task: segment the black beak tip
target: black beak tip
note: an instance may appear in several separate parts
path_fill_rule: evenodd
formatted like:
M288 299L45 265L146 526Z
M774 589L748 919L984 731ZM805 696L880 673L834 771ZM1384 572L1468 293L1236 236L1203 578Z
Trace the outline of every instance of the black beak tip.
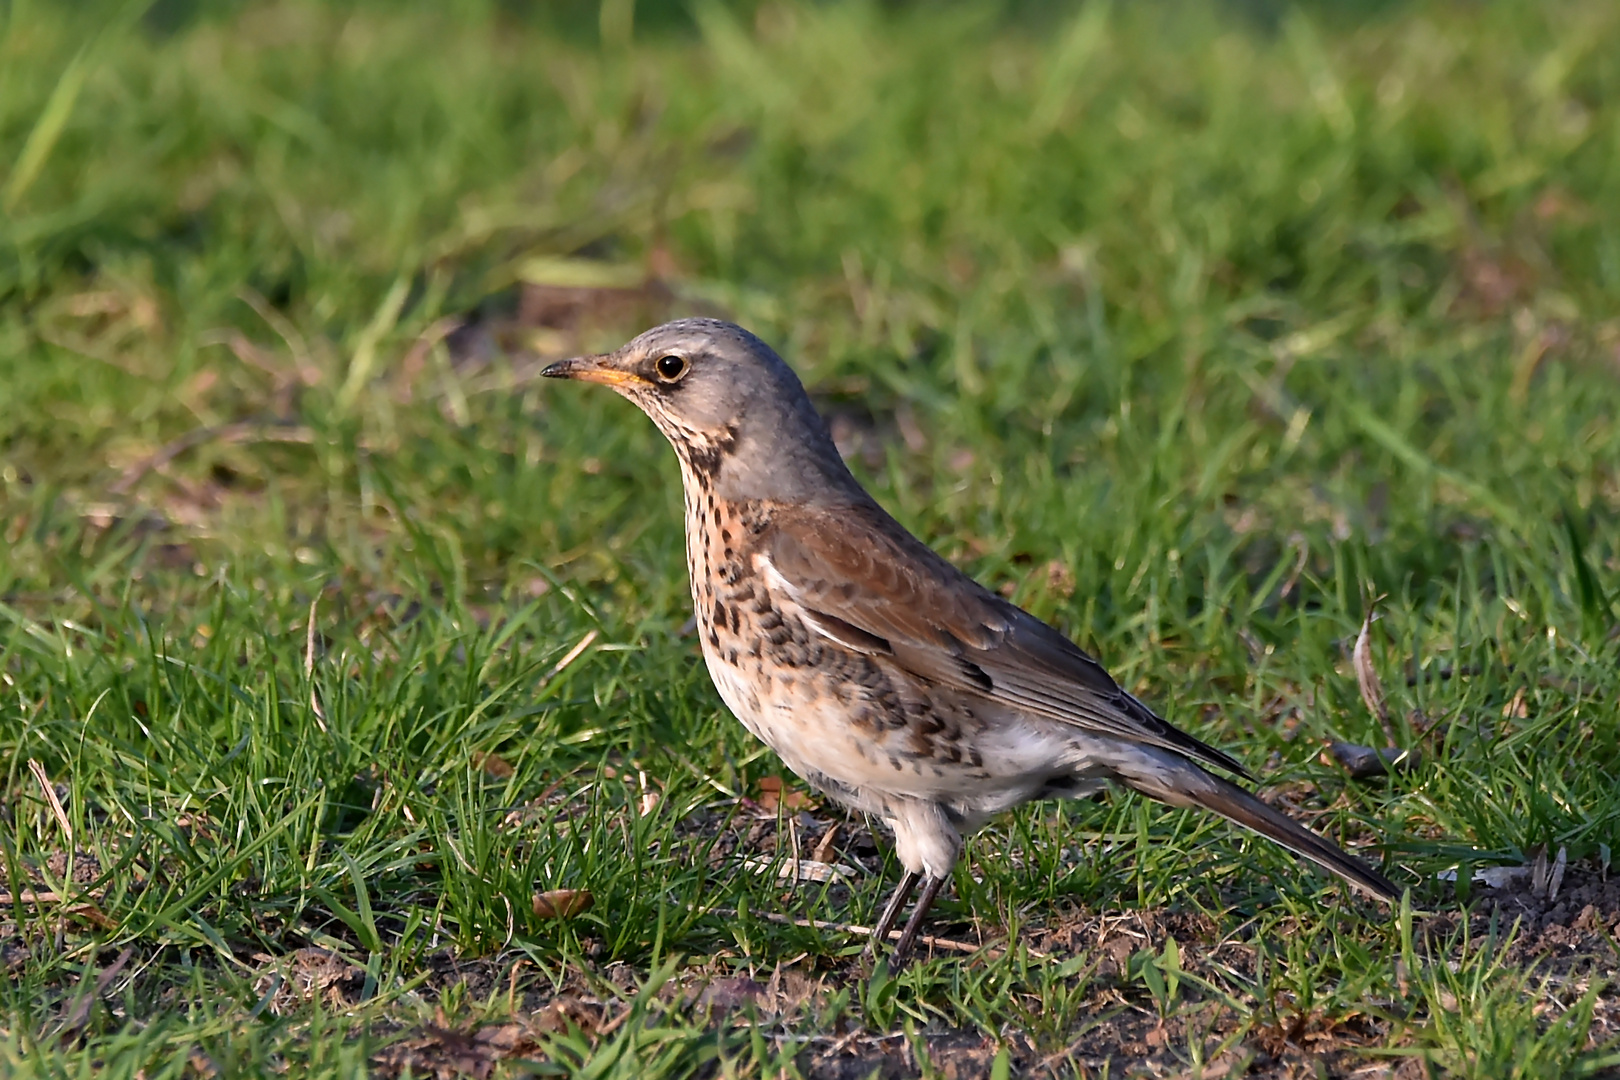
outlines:
M540 375L545 378L566 378L570 373L570 365L568 361L559 361L549 365L540 372Z

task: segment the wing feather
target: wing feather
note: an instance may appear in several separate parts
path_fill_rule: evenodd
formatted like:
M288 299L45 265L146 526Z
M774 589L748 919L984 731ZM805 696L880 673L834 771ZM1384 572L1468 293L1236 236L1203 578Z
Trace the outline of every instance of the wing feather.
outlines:
M832 511L806 507L780 507L761 551L770 562L766 578L787 590L814 630L856 651L884 655L920 677L1042 717L1112 737L1162 747L1245 777L1249 776L1237 760L1175 728L1118 685L1104 668L1056 630L988 591L916 539L873 502Z

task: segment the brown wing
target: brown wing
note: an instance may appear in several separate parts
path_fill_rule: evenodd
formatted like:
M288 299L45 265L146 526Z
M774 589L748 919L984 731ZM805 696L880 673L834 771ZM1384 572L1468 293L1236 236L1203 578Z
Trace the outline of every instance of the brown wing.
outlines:
M886 655L917 676L1030 713L1109 736L1166 748L1247 778L1248 774L1236 760L1175 728L1118 685L1103 667L1052 627L988 591L923 544L874 503L830 510L804 507L779 507L762 548L795 600L820 632L860 652Z

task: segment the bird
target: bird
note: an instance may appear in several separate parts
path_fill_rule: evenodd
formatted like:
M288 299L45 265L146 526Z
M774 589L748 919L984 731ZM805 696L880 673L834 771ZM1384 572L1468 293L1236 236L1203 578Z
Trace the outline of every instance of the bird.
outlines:
M812 788L887 825L903 873L862 952L873 963L919 884L921 891L888 959L894 971L904 964L969 835L1003 811L1033 800L1091 795L1113 783L1174 807L1201 807L1257 833L1385 902L1401 895L1385 876L1220 774L1253 781L1239 760L1176 728L1116 682L1100 663L1056 629L983 586L910 533L852 475L796 373L766 342L736 324L709 318L682 318L649 329L613 352L568 358L545 367L543 377L605 384L644 411L675 449L683 483L686 553L701 652L719 695L736 718Z

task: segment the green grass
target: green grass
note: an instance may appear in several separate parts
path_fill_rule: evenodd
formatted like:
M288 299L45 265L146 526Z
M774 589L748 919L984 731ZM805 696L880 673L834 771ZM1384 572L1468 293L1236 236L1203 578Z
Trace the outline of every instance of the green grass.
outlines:
M1192 1075L1224 1053L1267 1069L1316 1047L1475 1077L1581 1075L1620 1065L1614 953L1575 974L1524 961L1509 919L1480 942L1438 872L1558 850L1599 877L1620 845L1620 418L1620 10L1609 3L1389 4L1362 14L1171 3L1028 10L793 3L637 11L591 9L528 19L497 3L78 6L0 5L0 851L0 1071L13 1075L355 1075L400 1036L532 1017L554 995L603 1001L613 1030L539 1033L529 1067L597 1075L805 1075L832 1041L948 1058L947 1035L985 1039L984 1069L1124 1075L1147 1057ZM741 861L787 833L738 806L783 767L724 712L690 640L675 461L648 422L610 394L536 383L528 352L614 345L660 314L726 312L780 347L830 413L862 479L916 533L1077 640L1177 723L1241 756L1322 830L1373 846L1416 909L1388 917L1216 821L1130 799L1025 807L975 838L932 929L970 943L1019 930L1019 948L922 962L896 981L853 976L854 937L769 917L868 922L896 873L884 842L850 890L785 890ZM1356 783L1317 759L1323 740L1389 741L1359 697L1348 650L1375 596L1374 654L1399 742L1423 764L1386 782ZM756 1029L671 1003L670 987L782 970L822 988ZM675 294L592 305L576 330L520 325L522 284L653 275ZM1046 957L1062 928L1104 916L1149 919L1139 945L1113 963L1095 935ZM295 994L301 948L352 962L338 984ZM569 921L534 916L533 893L588 887L595 906ZM451 350L444 321L473 311L498 347ZM1174 1021L1148 1050L1127 1034Z

